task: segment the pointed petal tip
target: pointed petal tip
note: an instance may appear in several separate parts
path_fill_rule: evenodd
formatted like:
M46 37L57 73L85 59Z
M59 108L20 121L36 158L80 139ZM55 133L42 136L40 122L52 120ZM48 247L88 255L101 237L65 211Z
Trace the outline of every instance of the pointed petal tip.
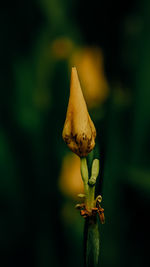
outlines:
M72 68L72 73L75 72L77 73L77 69L74 65Z

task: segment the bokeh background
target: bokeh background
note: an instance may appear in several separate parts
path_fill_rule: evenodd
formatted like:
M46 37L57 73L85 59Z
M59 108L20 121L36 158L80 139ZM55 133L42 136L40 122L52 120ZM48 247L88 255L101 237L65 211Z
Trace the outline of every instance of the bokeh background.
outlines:
M79 158L71 153L63 141L61 135L67 108L71 67L76 65L90 114L97 128L97 144L99 148L101 168L97 192L102 193L106 219L105 225L100 226L101 240L100 267L120 267L133 266L138 267L149 266L149 236L150 172L150 24L150 0L116 1L44 0L2 1L0 11L0 57L1 61L0 82L0 254L0 266L35 267L83 266L83 227L84 221L74 207L78 201L77 194L83 192L83 187L79 170Z

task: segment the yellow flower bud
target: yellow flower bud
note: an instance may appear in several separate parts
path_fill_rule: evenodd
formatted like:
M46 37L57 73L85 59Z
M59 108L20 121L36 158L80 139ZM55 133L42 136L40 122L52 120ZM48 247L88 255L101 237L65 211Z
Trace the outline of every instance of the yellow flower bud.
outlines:
M85 101L82 92L80 84L78 77L77 71L75 67L74 68L73 66L71 75L70 94L69 101L66 118L62 135L64 140L70 149L79 156L83 157L87 156L89 152L93 149L95 145L96 131L95 127L89 115Z

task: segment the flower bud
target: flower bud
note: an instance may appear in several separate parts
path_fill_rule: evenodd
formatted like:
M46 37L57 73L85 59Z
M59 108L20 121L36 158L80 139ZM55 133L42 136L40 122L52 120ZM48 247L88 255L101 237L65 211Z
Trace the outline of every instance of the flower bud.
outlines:
M80 157L84 157L88 155L89 152L93 149L95 145L96 131L95 127L89 115L85 101L82 92L80 84L78 77L77 71L75 67L74 68L73 66L71 75L70 94L69 101L66 118L62 135L64 140L70 149Z

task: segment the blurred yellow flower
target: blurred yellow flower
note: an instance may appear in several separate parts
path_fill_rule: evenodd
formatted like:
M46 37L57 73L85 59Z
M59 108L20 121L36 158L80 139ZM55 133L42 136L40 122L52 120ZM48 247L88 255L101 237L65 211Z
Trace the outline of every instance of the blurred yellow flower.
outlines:
M70 149L79 156L83 157L87 156L89 152L95 147L96 130L92 121L89 115L85 101L83 96L78 77L77 71L75 67L73 67L72 70L71 77L70 94L69 101L66 118L62 135L64 140Z
M80 159L75 154L71 153L68 154L68 155L64 157L62 164L62 166L59 181L59 188L61 192L65 195L75 199L77 199L77 195L80 193L84 193L84 189L83 182L81 177L80 168Z
M84 47L86 48L81 48L76 50L72 53L72 57L70 59L70 65L74 65L77 67L78 71L80 74L80 78L84 95L85 97L86 102L89 108L93 108L98 106L104 102L107 98L109 94L109 90L108 83L105 76L104 72L103 59L103 55L100 49L98 48L94 48Z
M57 39L56 39L52 42L51 49L52 54L55 58L60 59L66 59L70 56L70 52L71 53L73 48L73 44L72 40L67 37L61 37Z

